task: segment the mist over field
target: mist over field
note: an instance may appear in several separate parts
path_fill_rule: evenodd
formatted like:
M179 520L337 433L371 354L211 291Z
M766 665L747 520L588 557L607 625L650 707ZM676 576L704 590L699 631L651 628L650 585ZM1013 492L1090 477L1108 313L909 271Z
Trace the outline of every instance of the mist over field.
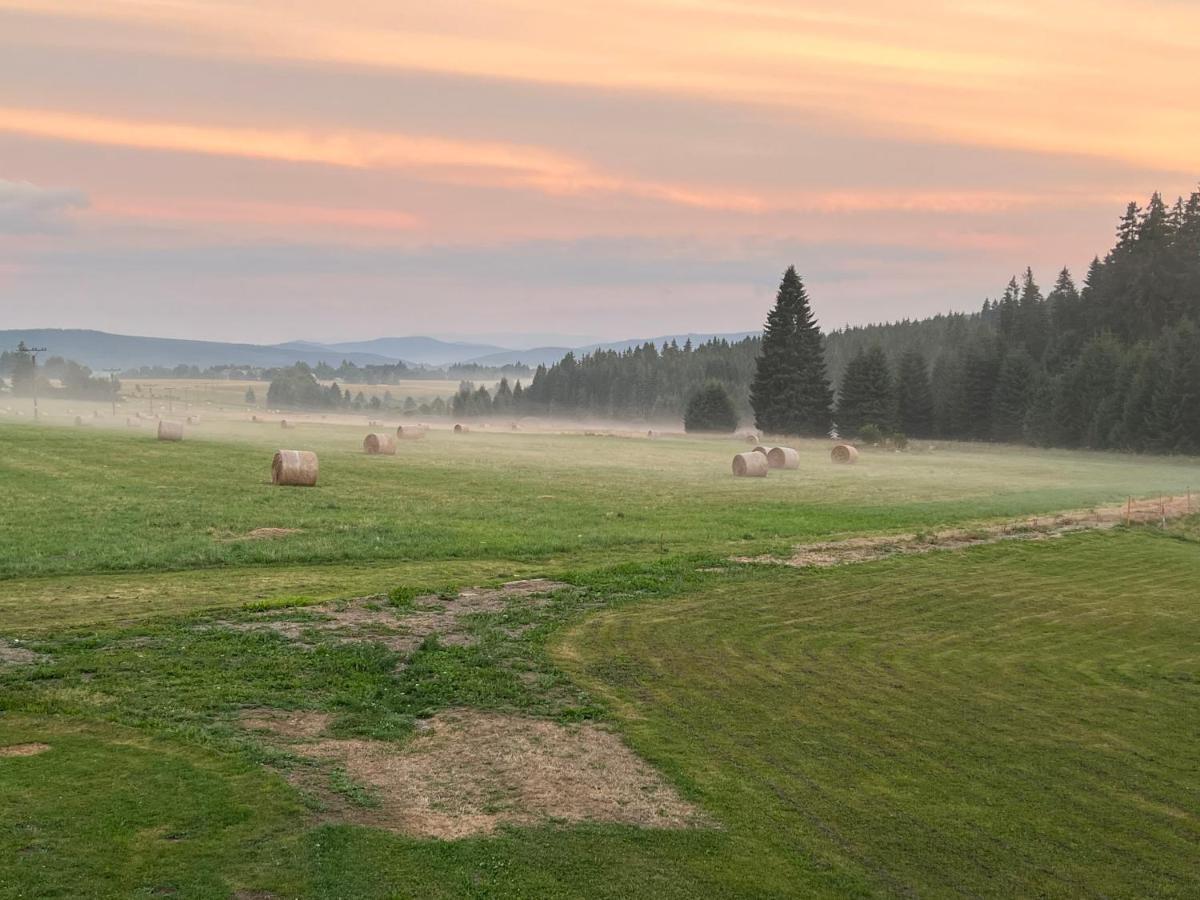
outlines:
M1174 2L839 3L481 0L457 4L0 0L0 897L227 900L493 898L1200 897L1200 615L1200 128L1200 8Z

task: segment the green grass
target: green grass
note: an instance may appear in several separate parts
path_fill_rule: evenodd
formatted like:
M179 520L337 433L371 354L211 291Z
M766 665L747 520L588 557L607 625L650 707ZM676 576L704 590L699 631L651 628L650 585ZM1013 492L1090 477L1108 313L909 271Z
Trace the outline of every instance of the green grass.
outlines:
M728 564L729 555L783 550L796 541L865 532L928 529L1187 489L1199 471L1194 461L954 445L905 454L867 453L856 469L829 466L821 442L803 445L803 470L755 480L727 476L731 441L512 434L432 435L388 460L363 457L360 429L318 425L285 433L238 425L202 430L181 445L159 445L144 434L0 425L0 638L20 638L44 659L34 666L0 666L0 745L43 740L49 753L0 760L0 897L228 897L238 890L314 898L466 897L1191 896L1199 894L1200 698L1200 521L976 548L815 572ZM612 725L711 817L716 827L675 832L597 825L506 829L494 836L442 843L325 821L320 797L290 786L281 775L310 764L236 726L244 708L310 709L332 714L335 734L405 741L419 719L462 705ZM395 653L310 629L306 648L274 634L215 628L216 623L268 616L305 621L314 602L369 594L403 614L424 594L536 575L573 583L550 601L471 617L475 647L426 642L397 673ZM270 453L280 440L320 451L323 478L317 490L279 490L265 483ZM326 787L351 805L371 807L374 794L335 768ZM304 533L269 542L228 542L225 537L265 526L301 527Z
M824 442L804 445L803 469L760 479L735 479L728 474L729 457L743 446L719 440L643 441L582 436L436 433L423 442L403 442L397 458L363 456L357 429L317 426L268 434L249 425L220 441L197 437L180 444L161 444L142 434L0 425L0 483L6 515L0 523L0 579L90 573L368 561L499 560L526 562L582 557L595 565L656 558L666 553L765 552L800 539L847 533L927 527L973 519L1050 511L1142 494L1181 491L1200 475L1196 462L1093 454L1042 453L1008 448L962 447L904 454L870 453L858 467L829 465ZM269 484L270 454L280 441L320 451L322 481L316 489L279 489ZM229 540L258 527L300 528L302 533L270 541Z
M636 747L687 785L729 828L729 841L752 845L764 893L780 890L784 874L798 896L835 889L872 894L1031 896L1195 896L1200 890L1200 824L1194 799L1200 795L1200 618L1200 544L1137 532L943 554L811 574L732 580L683 599L602 612L562 636L557 653L580 682L617 709Z

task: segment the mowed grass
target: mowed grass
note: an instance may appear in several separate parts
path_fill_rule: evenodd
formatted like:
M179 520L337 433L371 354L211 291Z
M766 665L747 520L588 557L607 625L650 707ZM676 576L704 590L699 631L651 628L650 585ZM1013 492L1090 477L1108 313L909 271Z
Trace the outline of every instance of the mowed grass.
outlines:
M648 440L584 435L434 432L424 441L402 442L396 457L366 457L360 447L365 428L312 424L284 432L276 427L218 422L191 430L183 444L158 443L148 429L136 431L0 425L0 579L66 574L371 561L508 560L528 563L559 559L601 564L649 560L671 554L748 554L783 551L798 540L845 534L919 528L1119 501L1128 495L1181 492L1200 478L1197 461L962 446L903 453L867 452L858 467L830 465L827 442L803 442L801 471L772 473L767 479L733 479L729 459L746 445L727 440L685 439ZM314 489L280 489L269 484L270 457L280 445L317 450L321 459L321 483ZM238 537L263 526L301 530L282 540L248 541Z
M568 631L558 642L558 656L586 687L616 708L635 746L689 787L728 829L723 847L740 849L753 895L1057 896L1188 897L1200 896L1200 651L1200 544L1148 533L1121 533L914 558L825 572L728 581L680 599L603 612Z
M284 897L584 897L1031 896L1190 897L1200 891L1200 824L1193 801L1200 789L1200 617L1196 616L1200 545L1187 527L1170 534L1146 529L977 548L814 572L744 566L713 573L680 559L576 574L578 589L535 611L527 632L504 613L482 618L477 648L425 646L400 676L383 647L322 640L306 649L278 637L212 629L206 617L164 617L137 625L63 630L30 643L46 662L0 675L0 743L45 742L51 750L33 757L0 759L0 897L228 897L238 890ZM402 739L414 719L448 707L475 706L546 715L608 719L713 820L710 828L667 832L601 825L512 828L491 836L442 843L332 822L261 764L289 765L234 726L238 710L261 705L331 711L339 733ZM514 665L539 677L515 679Z
M0 897L414 897L1179 896L1200 895L1200 744L1200 520L812 571L729 564L729 556L784 551L798 541L870 532L912 530L1181 492L1199 481L1196 461L966 446L867 453L854 469L830 466L825 441L802 444L802 470L746 480L727 474L732 440L477 432L402 443L397 458L364 457L361 427L311 423L291 429L214 421L192 431L183 444L158 444L147 431L0 425L0 637L40 655L33 665L0 664L0 744L47 743L43 754L0 758ZM237 726L240 711L261 706L329 712L336 735L405 741L421 719L457 706L611 724L709 816L713 827L680 831L552 824L443 843L342 823L317 798L293 789L280 774L302 764ZM313 632L305 643L224 627L265 609L303 619L318 599L458 588L537 574L573 583L547 604L472 619L474 647L426 642L397 670L398 653ZM270 454L281 445L319 451L322 484L311 491L270 486ZM302 529L270 542L240 539L261 526ZM335 786L353 803L364 791L344 778Z
M196 379L151 379L134 377L122 380L123 408L149 413L151 394L155 399L153 412L165 412L168 407L166 396L172 397L170 408L177 414L191 413L203 415L205 406L221 409L250 409L244 400L247 389L254 390L256 401L253 409L260 411L266 408L270 382L247 380ZM339 384L345 389L350 389L353 396L362 391L365 398L390 394L394 400L401 401L410 396L419 402L431 401L435 398L447 399L457 392L460 381L445 379L410 379L391 385ZM486 386L491 390L495 384L487 381ZM83 406L79 401L74 406Z

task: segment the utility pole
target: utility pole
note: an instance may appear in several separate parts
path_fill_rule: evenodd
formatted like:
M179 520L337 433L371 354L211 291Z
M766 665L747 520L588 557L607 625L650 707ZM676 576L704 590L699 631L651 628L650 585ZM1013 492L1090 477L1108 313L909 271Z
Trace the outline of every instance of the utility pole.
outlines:
M17 348L17 353L25 353L30 355L32 362L32 373L31 386L33 399L34 417L36 423L39 419L39 411L37 393L37 353L42 352L46 352L47 348L34 348L26 347L23 341L20 341Z
M116 409L117 395L117 389L116 374L121 371L119 368L110 368L103 371L109 372L110 378L110 396L112 407L112 415L115 420L117 413Z

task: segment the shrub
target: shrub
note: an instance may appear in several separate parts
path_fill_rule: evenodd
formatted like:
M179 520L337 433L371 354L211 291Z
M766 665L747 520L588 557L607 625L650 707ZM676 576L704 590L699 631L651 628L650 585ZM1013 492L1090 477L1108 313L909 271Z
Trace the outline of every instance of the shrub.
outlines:
M737 428L737 416L726 388L720 382L710 381L689 400L684 417L684 427L687 432L708 432L731 433Z
M883 443L884 439L884 435L882 429L873 423L869 423L862 426L859 430L859 438L864 442L871 445L879 445Z

